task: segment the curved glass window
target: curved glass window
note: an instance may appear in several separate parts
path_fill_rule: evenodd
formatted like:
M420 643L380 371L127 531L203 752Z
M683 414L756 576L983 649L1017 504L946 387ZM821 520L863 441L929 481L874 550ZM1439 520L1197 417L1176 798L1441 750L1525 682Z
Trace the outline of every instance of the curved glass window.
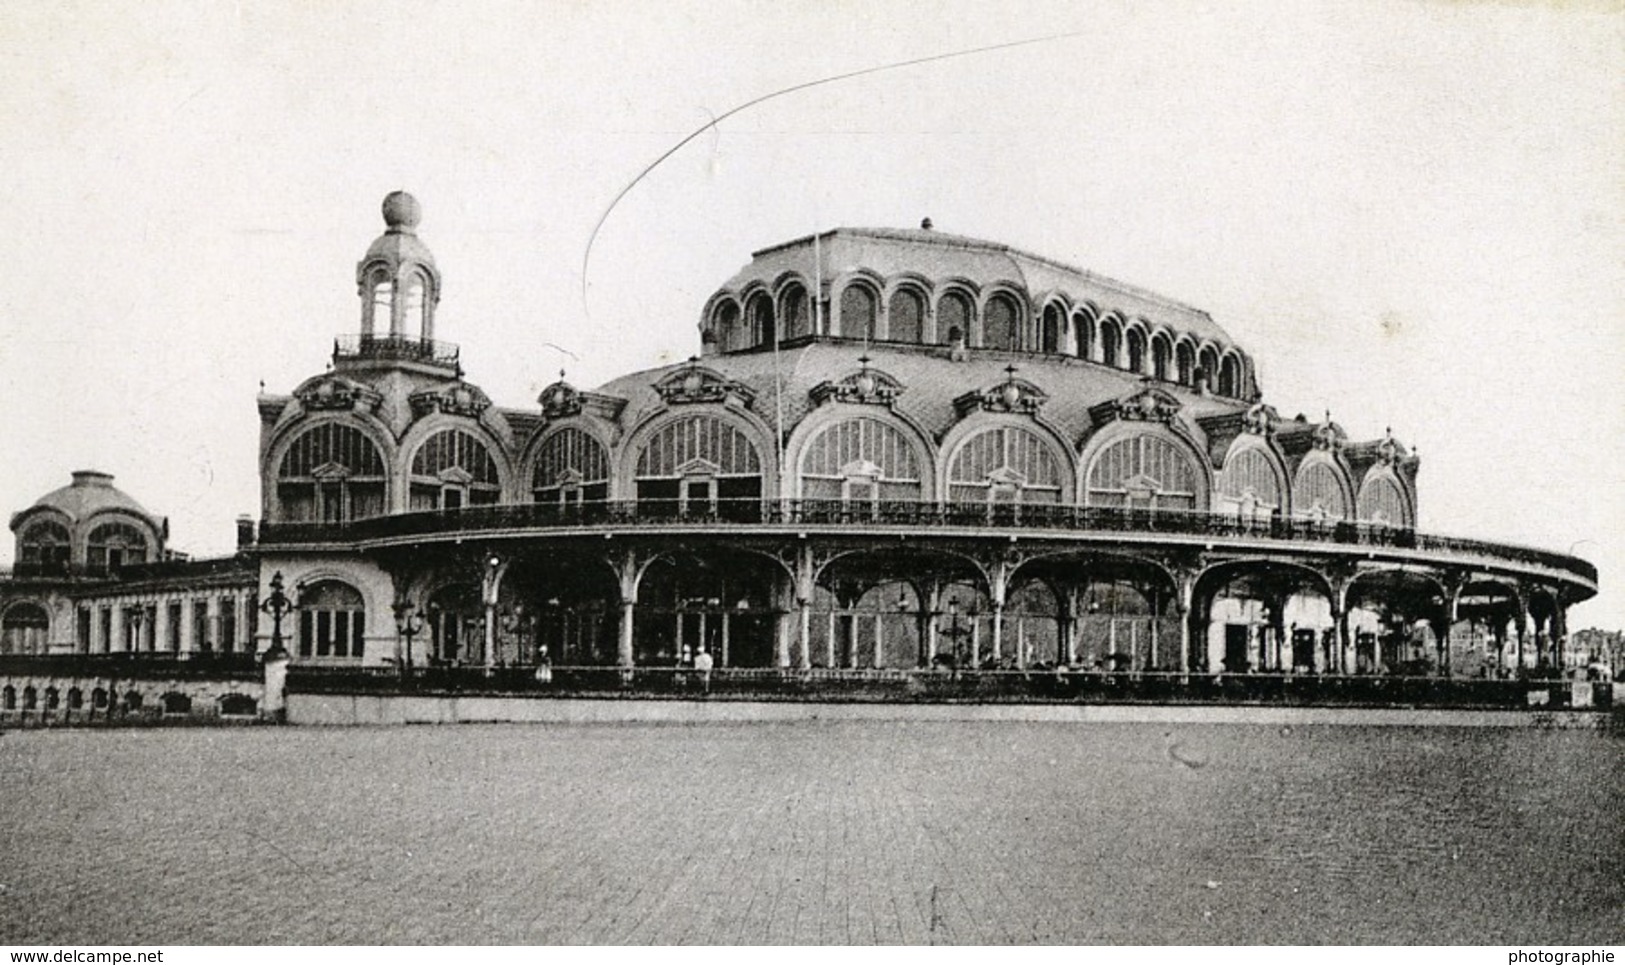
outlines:
M950 465L948 499L953 502L1015 501L1031 503L1059 503L1061 496L1062 470L1049 445L1033 431L1014 426L1005 426L986 430L970 438L956 452Z
M1003 294L994 295L988 302L984 314L984 346L991 349L1018 350L1022 345L1019 310L1011 298Z
M554 433L543 442L537 454L533 483L534 500L539 503L562 503L603 501L608 498L609 465L606 450L592 435L578 428L567 427Z
M300 657L360 659L364 654L365 617L363 599L354 587L336 580L324 580L304 587L299 594L299 620L298 645Z
M923 340L924 302L918 293L911 289L906 288L895 291L891 298L888 311L888 340L897 342L918 343Z
M1115 441L1096 456L1088 475L1088 500L1091 505L1124 507L1139 509L1172 509L1193 510L1197 507L1201 473L1183 448L1167 438L1143 434Z
M284 453L278 472L278 495L283 520L341 522L381 515L385 508L384 496L386 474L382 457L371 439L355 427L334 422L315 425L299 436Z
M759 511L761 492L761 459L747 435L737 427L712 415L691 415L669 421L652 432L638 455L635 472L640 515L734 511L745 514Z
M970 324L972 316L970 301L960 292L952 291L943 295L938 304L938 342L951 345L956 339L963 339L968 345L970 337Z
M801 481L803 497L811 499L892 500L917 500L924 498L920 470L914 449L905 434L893 426L876 419L856 418L826 427L811 440L802 458Z
M877 301L873 293L865 285L853 283L848 285L843 289L840 302L841 310L841 336L849 338L874 338Z
M1281 505L1281 487L1272 463L1263 450L1255 447L1249 447L1232 452L1219 479L1219 492L1225 499L1226 509L1247 514L1267 515Z
M142 530L131 524L120 522L110 522L98 526L90 533L87 543L87 565L94 569L117 569L122 566L148 561L148 549L146 537Z
M1368 476L1360 491L1357 502L1360 521L1385 524L1389 526L1404 527L1409 525L1404 496L1396 480L1386 474Z
M419 446L412 460L410 504L412 510L457 509L466 504L496 504L500 494L500 483L496 462L483 441L472 433L459 429L443 429L430 436Z
M1340 481L1339 473L1333 465L1323 459L1305 462L1300 468L1293 486L1294 515L1304 518L1338 521L1347 518L1348 512L1344 488Z
M18 559L21 563L46 567L62 567L69 563L71 551L71 537L66 527L54 520L41 520L28 526L21 534Z

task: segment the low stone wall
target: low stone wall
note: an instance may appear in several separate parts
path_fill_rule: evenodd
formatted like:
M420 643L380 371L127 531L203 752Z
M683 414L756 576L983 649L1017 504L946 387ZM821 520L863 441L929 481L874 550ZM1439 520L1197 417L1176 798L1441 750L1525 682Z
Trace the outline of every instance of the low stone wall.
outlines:
M145 677L137 675L77 675L29 674L0 674L0 727L34 727L260 723L264 718L264 681L231 677Z
M629 722L670 724L828 720L881 721L1002 721L1104 723L1140 722L1214 724L1500 727L1533 727L1557 729L1605 729L1613 725L1613 715L1603 711L1543 711L1389 708L1145 705L916 703L909 704L758 701L652 700L440 695L294 694L287 697L287 721L294 724L327 726L476 723L596 723Z

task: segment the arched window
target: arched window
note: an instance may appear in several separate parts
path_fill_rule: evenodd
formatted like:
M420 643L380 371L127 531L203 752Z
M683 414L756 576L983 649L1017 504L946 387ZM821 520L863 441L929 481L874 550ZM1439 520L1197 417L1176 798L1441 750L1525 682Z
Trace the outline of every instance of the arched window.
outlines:
M713 415L691 415L669 421L650 434L638 456L635 472L635 485L640 514L657 515L680 513L736 512L752 516L759 512L762 480L761 460L753 444L741 429Z
M742 348L744 340L741 334L739 322L739 309L737 304L730 300L719 303L713 311L713 338L719 350L726 352Z
M1138 328L1129 328L1126 337L1126 360L1128 370L1135 373L1142 373L1144 369L1145 345L1145 336Z
M45 569L64 569L70 561L71 551L71 539L68 529L57 520L45 519L30 524L19 537L18 563Z
M410 508L415 511L438 509L452 510L467 505L488 505L497 503L500 495L500 479L495 461L483 441L473 434L461 429L443 429L428 437L414 454L411 469Z
M1322 458L1306 460L1300 467L1293 485L1293 499L1294 515L1304 518L1333 522L1347 518L1349 514L1344 490L1338 471L1329 461Z
M1218 379L1218 394L1231 398L1240 397L1239 363L1234 355L1226 355L1220 365Z
M871 503L879 501L912 501L923 499L921 474L915 451L905 434L893 426L873 418L855 418L824 428L810 441L802 458L800 477L802 498Z
M1094 337L1096 321L1092 313L1086 309L1081 309L1073 315L1073 326L1075 334L1075 344L1077 357L1085 359L1091 358L1094 345Z
M299 595L299 626L298 645L300 658L328 658L361 659L364 650L365 616L363 600L359 592L348 584L334 580L323 580L303 588Z
M1101 352L1101 360L1102 364L1113 367L1119 367L1120 360L1121 331L1118 323L1113 319L1107 319L1101 323L1100 330Z
M1194 351L1188 343L1182 342L1176 346L1175 352L1177 380L1179 384L1190 386L1194 384L1194 374L1195 358Z
M1218 356L1216 350L1211 346L1203 346L1198 355L1199 377L1202 385L1212 389L1217 383Z
M847 338L874 338L877 307L877 299L871 290L861 283L850 283L843 289L841 297L840 335Z
M984 344L988 349L1017 350L1022 348L1019 311L1014 301L1007 295L1001 293L993 296L987 303L984 314Z
M889 303L888 320L888 340L896 342L917 343L922 342L924 329L924 301L917 292L909 288L903 288L894 292Z
M536 457L533 487L535 502L566 505L608 500L609 460L604 447L590 434L578 428L566 427L549 436L541 445Z
M1153 377L1160 381L1168 381L1170 372L1171 352L1167 339L1160 335L1152 337L1152 349Z
M414 324L418 326L418 334L426 339L430 334L427 312L427 301L425 295L425 282L421 275L414 274L406 281L402 325L404 330L406 326Z
M1192 510L1198 508L1198 494L1202 477L1191 457L1173 441L1157 435L1142 434L1122 439L1109 445L1096 456L1088 475L1088 500L1091 505L1123 507L1134 509L1169 509Z
M363 334L367 336L378 334L381 328L384 334L395 334L395 329L392 309L394 285L387 273L377 273L372 276L369 282L368 300L364 313Z
M1062 471L1059 463L1044 440L1032 431L1014 426L987 429L967 440L953 456L948 477L949 502L983 502L1058 503L1061 498Z
M0 624L0 654L46 654L49 628L49 616L44 608L36 604L24 602L16 604L6 610Z
M385 511L385 472L383 460L372 440L355 427L328 421L312 427L299 436L285 452L278 472L277 489L282 518L289 521L340 523L380 515Z
M1249 446L1232 452L1220 476L1218 487L1222 500L1219 511L1234 512L1247 517L1268 517L1282 505L1281 486L1272 463L1264 451L1256 446Z
M765 293L759 292L752 296L747 306L747 312L750 324L750 346L770 346L775 342L776 336L775 320L772 301Z
M972 313L970 300L959 291L949 291L942 296L938 304L938 342L949 345L956 339L962 339L969 345Z
M1063 317L1059 307L1053 304L1045 307L1041 317L1041 321L1039 333L1039 350L1046 353L1055 353L1061 350L1062 341Z
M791 339L812 334L811 314L806 289L799 283L786 286L780 297L780 316L784 321L784 337Z
M142 531L132 524L121 522L108 522L100 525L90 532L87 542L87 565L94 570L116 570L123 566L148 561L147 538Z
M1409 516L1404 495L1397 481L1391 476L1385 473L1368 475L1360 490L1357 501L1359 521L1398 527L1409 527Z

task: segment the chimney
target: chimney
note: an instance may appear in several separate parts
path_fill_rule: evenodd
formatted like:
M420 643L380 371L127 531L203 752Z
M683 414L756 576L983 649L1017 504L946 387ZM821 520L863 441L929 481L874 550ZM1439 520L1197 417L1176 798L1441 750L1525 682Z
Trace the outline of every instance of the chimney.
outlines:
M245 514L239 516L236 521L237 529L237 544L240 549L251 547L256 543L255 522L251 516Z

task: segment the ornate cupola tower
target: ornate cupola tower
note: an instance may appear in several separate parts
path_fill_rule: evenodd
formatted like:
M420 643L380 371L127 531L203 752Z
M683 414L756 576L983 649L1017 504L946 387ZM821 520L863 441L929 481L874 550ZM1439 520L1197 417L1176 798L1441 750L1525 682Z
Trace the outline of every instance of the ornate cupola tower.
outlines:
M371 244L357 265L356 277L361 307L360 335L340 337L334 348L335 369L346 370L427 366L428 373L460 375L457 346L435 340L435 315L441 292L441 277L432 254L415 231L421 219L421 204L406 191L395 191L386 196L381 206L386 230Z
M415 234L421 218L421 206L412 195L404 191L394 191L384 199L381 209L387 230L371 244L357 268L358 291L362 302L362 333L363 337L390 336L414 336L431 341L434 335L434 313L440 297L440 277L430 250Z

